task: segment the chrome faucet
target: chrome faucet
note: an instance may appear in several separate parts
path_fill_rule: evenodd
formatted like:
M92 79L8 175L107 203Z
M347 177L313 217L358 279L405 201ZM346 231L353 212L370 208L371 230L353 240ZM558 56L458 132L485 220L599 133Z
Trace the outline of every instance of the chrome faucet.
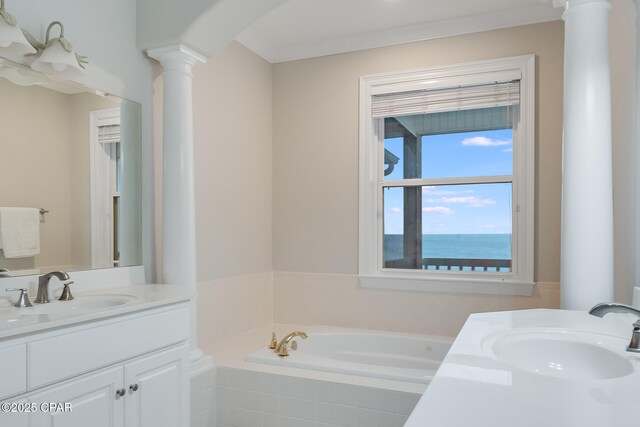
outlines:
M51 278L55 276L61 281L66 281L70 279L69 275L63 271L55 271L39 276L37 296L34 302L37 303L50 303L49 292L49 282Z
M279 356L284 357L288 356L288 346L290 342L296 337L300 337L304 339L308 337L306 333L302 331L294 331L285 336L275 348L274 352L278 354ZM291 349L294 350L297 348L297 344L294 340L291 344Z
M631 340L626 351L640 353L640 310L633 307L622 304L614 303L601 303L593 307L588 313L595 316L602 317L609 313L631 313L639 318L633 325Z

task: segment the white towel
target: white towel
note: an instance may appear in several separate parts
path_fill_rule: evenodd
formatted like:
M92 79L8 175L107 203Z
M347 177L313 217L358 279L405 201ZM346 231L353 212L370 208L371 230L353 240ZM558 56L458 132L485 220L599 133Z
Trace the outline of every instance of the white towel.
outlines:
M39 209L35 208L0 207L0 246L4 253L4 258L18 258L34 256L40 253L40 218Z

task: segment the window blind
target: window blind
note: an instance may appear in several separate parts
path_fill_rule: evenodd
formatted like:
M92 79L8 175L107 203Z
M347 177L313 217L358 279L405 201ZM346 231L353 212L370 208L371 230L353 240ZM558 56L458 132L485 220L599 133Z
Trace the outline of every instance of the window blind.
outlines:
M520 100L520 80L479 85L427 90L417 90L376 95L372 95L372 118L378 118L462 110L508 106L519 104Z
M120 125L105 125L98 127L98 141L100 144L111 143L115 143L120 142Z

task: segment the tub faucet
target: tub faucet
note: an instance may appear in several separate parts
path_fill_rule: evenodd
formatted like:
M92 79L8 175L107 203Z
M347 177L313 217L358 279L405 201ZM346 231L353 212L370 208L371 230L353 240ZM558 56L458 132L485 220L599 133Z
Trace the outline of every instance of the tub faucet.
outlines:
M39 276L37 296L34 302L37 303L50 303L49 294L49 282L51 278L55 276L61 281L66 281L70 279L68 273L61 271L55 271Z
M308 337L306 333L302 331L294 331L284 337L276 347L273 351L279 355L279 356L284 357L288 356L288 346L291 340L296 337L300 337L304 339ZM291 342L291 349L294 350L298 347L295 341Z
M631 313L639 318L633 325L633 329L631 339L626 351L640 353L640 310L623 304L613 303L601 303L593 307L589 312L589 314L601 317L609 313Z

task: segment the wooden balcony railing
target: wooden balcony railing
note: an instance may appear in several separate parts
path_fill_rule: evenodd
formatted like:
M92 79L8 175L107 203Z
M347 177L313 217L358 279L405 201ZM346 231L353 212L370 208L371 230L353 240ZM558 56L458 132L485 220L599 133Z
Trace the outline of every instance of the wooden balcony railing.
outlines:
M469 271L500 272L507 272L511 271L511 259L484 259L450 258L422 258L422 269L427 270L452 271ZM385 260L385 268L408 269L415 269L412 260L398 259L392 260Z

